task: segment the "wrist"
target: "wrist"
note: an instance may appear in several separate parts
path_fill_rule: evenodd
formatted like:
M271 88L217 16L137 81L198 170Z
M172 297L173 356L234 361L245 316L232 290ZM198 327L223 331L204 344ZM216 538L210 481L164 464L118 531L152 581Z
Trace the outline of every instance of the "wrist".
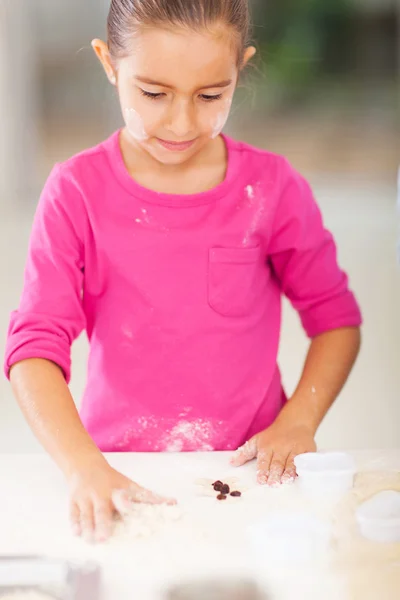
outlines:
M68 458L61 466L61 468L67 480L95 470L104 468L108 466L108 464L102 453L96 448L88 450L87 449L78 453L73 456Z
M317 432L320 422L319 416L315 414L311 407L303 404L292 397L283 408L279 414L275 422L280 426L287 428L296 427L302 427L308 430L311 435L315 436Z

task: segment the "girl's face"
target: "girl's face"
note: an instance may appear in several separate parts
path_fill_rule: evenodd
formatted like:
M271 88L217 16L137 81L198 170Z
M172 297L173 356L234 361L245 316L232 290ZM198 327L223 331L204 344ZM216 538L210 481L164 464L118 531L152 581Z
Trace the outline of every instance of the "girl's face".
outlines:
M228 118L238 77L237 56L232 38L227 27L220 26L212 32L199 33L183 29L173 30L159 27L145 28L133 40L131 53L118 61L116 75L121 107L127 130L133 142L141 147L160 163L175 165L184 163L196 154L211 140L220 134ZM106 45L96 41L92 44L110 77L112 68ZM244 65L255 50L249 47L246 54Z

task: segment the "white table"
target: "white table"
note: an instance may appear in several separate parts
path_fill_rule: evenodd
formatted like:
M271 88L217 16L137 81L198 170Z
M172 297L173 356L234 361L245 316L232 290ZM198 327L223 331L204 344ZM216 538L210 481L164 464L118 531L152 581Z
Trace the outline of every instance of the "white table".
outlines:
M239 541L239 549L232 542L237 528L238 541L242 539L239 529L274 509L295 510L308 506L295 486L274 490L255 486L255 463L250 464L239 470L229 467L229 453L208 454L153 455L141 454L116 454L106 455L111 465L138 482L161 493L176 497L184 510L189 512L194 520L206 522L217 514L223 531L230 530L233 537L225 541L206 538L202 541L197 538L177 553L170 539L162 539L155 549L154 542L143 540L125 545L115 540L103 546L91 547L71 536L68 520L68 494L62 476L46 455L0 455L0 555L35 554L70 559L99 561L103 569L104 600L138 598L142 600L158 598L161 582L177 580L180 574L227 571L227 564L232 572L257 570L247 548ZM224 503L196 494L195 479L203 477L217 479L238 476L241 485L252 487L241 500ZM311 600L322 597L326 600L358 600L357 596L347 591L346 582L340 582L345 587L335 591L334 586L339 584L338 580L328 582L330 575L328 571L320 574L320 590L316 578L300 580L297 572L296 591L300 590L302 584L305 592L297 598ZM354 452L360 470L400 470L400 451ZM293 599L289 594L280 596L283 600ZM362 600L371 600L364 595ZM388 595L384 600L393 600Z

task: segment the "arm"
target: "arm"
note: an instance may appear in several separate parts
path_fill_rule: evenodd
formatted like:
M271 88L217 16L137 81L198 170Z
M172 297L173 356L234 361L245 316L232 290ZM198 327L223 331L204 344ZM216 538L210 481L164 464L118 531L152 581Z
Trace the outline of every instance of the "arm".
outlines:
M68 388L70 376L70 346L86 325L81 296L83 285L84 257L83 247L85 210L77 192L56 168L51 175L44 189L34 221L25 273L25 283L19 308L12 316L7 342L5 365L6 375L10 377L13 389L23 412L36 436L65 474L71 490L70 516L74 532L99 540L107 538L112 532L114 510L128 510L130 500L141 502L159 502L159 499L110 467L84 428ZM123 490L122 500L118 495L118 505L112 496L116 490Z
M274 485L295 479L294 459L297 454L316 450L314 438L319 425L345 384L359 351L361 315L354 297L348 287L347 277L338 265L335 244L331 234L324 228L320 212L307 182L289 167L287 167L285 181L276 209L270 244L270 263L283 291L299 314L304 328L310 339L311 343L301 379L293 395L281 412L273 425L250 440L243 448L239 449L233 460L234 465L240 465L254 458L258 457L258 482Z
M64 473L68 481L71 493L70 504L70 520L75 535L83 535L88 542L104 541L112 535L115 510L122 515L129 514L132 502L157 503L174 503L174 501L160 497L141 487L123 475L112 469L83 427L62 371L56 364L44 359L28 359L15 364L11 369L10 377L14 393L23 412L33 431L46 450Z
M258 457L258 482L273 485L293 481L297 475L293 460L299 454L316 451L315 435L319 426L343 387L358 355L360 344L360 330L356 327L348 327L322 333L312 340L306 360L302 376L296 390L283 409L272 426L257 436L253 441L256 446L255 452Z
M276 422L285 426L291 427L295 425L301 425L308 429L314 437L319 426L345 384L359 352L361 337L359 328L348 327L323 333L312 340L306 360L301 379L293 395L281 412Z
M98 463L102 457L100 452L84 430L67 385L70 378L70 357L71 345L85 327L85 319L81 299L83 284L83 266L84 209L79 196L63 175L60 167L56 165L47 181L37 208L31 234L22 295L18 310L12 314L6 348L5 371L10 378L18 402L34 433L66 475L87 459L95 457Z
M63 472L68 479L79 469L105 465L106 461L84 428L65 380L64 374L56 364L44 359L26 359L11 367L10 378L13 390L22 411L35 435Z

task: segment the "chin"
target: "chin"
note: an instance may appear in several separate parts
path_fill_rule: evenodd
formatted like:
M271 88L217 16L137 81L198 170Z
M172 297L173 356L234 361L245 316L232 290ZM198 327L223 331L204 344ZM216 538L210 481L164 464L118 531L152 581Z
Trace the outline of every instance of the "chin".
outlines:
M196 143L195 147L185 152L175 152L166 150L153 146L148 147L147 149L153 157L155 159L162 164L169 165L178 165L183 164L189 160L199 152L199 145Z

